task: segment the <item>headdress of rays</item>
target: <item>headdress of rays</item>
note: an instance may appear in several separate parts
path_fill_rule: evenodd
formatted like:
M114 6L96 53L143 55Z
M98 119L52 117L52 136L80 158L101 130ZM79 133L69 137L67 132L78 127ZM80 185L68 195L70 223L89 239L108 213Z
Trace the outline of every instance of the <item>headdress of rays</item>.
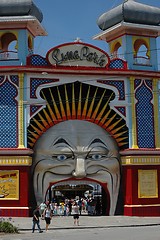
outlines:
M55 125L63 121L74 119L90 121L100 126L106 130L116 141L120 149L128 147L128 129L126 125L125 120L117 114L114 110L110 109L109 103L115 98L113 91L98 87L85 84L78 82L70 83L54 87L42 89L41 92L41 97L46 100L47 106L31 119L30 124L28 128L28 143L29 147L33 147L37 140L46 130Z

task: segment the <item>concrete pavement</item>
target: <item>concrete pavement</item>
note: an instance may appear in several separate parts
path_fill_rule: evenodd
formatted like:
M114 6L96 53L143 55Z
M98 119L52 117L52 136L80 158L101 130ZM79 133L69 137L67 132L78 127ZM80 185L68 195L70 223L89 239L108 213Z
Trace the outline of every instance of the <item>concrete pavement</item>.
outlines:
M73 221L73 217L71 216L53 216L52 221L49 227L49 229L53 230L60 229L67 229L80 228L78 229L87 228L107 228L120 227L147 226L160 225L160 217L138 217L118 216L93 216L83 215L85 216L80 216L80 225L78 226L74 226ZM9 221L21 231L31 231L32 225L32 218L14 217L12 218L4 218L5 221ZM43 231L44 229L45 231L45 220L40 220L40 225Z

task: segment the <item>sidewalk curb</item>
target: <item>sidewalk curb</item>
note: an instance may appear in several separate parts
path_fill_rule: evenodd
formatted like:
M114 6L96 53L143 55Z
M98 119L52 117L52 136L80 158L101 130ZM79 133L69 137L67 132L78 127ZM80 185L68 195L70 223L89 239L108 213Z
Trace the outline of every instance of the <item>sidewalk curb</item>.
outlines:
M114 225L106 226L80 226L64 227L58 227L48 229L50 230L68 230L72 229L72 230L76 229L74 230L81 229L97 229L102 228L100 229L115 228L122 228L137 227L142 227L155 226L159 226L160 224L160 223L154 223L152 224L144 224L138 225L140 224L135 225L137 224L129 225L120 225L112 226ZM19 227L19 231L23 232L24 230L24 232L27 231L33 231L30 229L20 229ZM42 230L44 230L43 228Z

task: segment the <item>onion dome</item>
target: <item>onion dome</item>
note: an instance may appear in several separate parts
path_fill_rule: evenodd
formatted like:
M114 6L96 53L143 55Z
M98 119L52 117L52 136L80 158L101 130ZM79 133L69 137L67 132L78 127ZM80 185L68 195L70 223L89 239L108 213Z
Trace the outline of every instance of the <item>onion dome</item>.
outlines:
M101 30L106 30L111 27L121 22L125 22L139 24L151 25L158 26L160 23L160 8L147 5L136 2L133 0L125 0L122 4L101 15L98 20L97 23L98 25Z
M39 8L34 4L32 0L0 0L0 17L8 17L15 16L13 17L22 16L29 16L36 17L36 19L40 22L42 22L43 18L43 15Z

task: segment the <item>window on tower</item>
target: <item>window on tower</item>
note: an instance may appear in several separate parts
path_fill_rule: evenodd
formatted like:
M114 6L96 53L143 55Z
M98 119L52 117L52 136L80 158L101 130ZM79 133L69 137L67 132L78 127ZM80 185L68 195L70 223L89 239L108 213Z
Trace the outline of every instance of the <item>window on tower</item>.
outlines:
M134 43L134 63L138 65L150 65L150 57L149 44L147 40L141 39L137 39Z
M5 60L18 59L18 54L17 50L18 46L17 36L13 33L9 32L7 32L2 35L1 34L0 43L0 60Z

